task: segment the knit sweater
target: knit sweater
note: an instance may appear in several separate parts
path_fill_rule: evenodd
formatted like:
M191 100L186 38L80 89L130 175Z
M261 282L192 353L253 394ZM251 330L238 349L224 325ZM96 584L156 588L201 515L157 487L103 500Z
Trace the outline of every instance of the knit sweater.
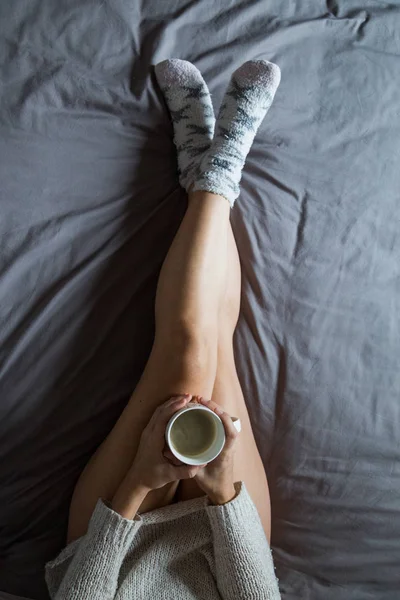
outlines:
M68 545L56 559L46 565L46 579L51 597L56 600L277 600L280 596L270 549L256 509L243 482L237 482L235 499L222 506L212 506L207 497L180 502L136 516L133 520L124 519L99 499L91 518L86 535Z

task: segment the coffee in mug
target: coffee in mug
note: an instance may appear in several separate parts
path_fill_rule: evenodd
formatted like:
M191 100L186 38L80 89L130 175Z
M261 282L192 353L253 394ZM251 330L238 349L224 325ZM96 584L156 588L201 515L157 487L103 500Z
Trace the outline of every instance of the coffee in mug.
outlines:
M211 414L207 411L190 410L184 412L178 416L171 427L170 436L170 443L177 452L188 457L197 457L205 452L212 446L216 439L217 435L217 426L215 420Z

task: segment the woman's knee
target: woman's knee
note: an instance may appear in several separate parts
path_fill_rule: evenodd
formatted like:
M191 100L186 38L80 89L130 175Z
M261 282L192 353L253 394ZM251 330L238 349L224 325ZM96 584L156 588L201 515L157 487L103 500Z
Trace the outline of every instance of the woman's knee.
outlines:
M162 354L164 363L170 363L174 366L185 368L194 368L197 370L208 370L212 364L216 366L218 347L218 331L217 327L206 326L201 330L197 325L193 326L189 323L181 322L157 332L155 343L155 349L158 355Z
M147 378L152 379L151 388L163 389L165 393L190 393L195 394L210 395L213 387L217 369L218 347L217 335L212 332L207 336L197 335L195 331L185 330L181 328L172 330L162 338L156 337L152 352L152 356L147 368Z

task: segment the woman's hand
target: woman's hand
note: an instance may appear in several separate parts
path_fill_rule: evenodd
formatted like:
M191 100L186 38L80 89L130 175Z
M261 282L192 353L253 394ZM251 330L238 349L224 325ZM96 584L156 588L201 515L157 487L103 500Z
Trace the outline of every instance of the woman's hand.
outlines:
M205 465L195 466L185 465L176 460L168 448L165 441L165 430L168 422L175 412L185 407L193 396L187 394L173 397L156 409L148 424L142 433L138 450L130 471L131 480L137 482L140 487L149 491L160 488L173 481L195 477Z
M226 442L222 451L217 458L209 463L195 475L195 479L200 488L207 494L213 504L223 504L230 501L235 497L236 493L234 486L234 459L236 447L236 439L239 434L233 424L231 417L216 403L195 395L194 400L212 410L219 416L223 423L226 437Z

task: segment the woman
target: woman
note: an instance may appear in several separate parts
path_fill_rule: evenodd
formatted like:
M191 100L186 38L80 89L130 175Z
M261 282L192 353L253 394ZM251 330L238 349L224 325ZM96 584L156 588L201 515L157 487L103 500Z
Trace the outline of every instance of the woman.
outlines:
M161 269L155 302L156 325L155 341L145 370L131 398L113 429L87 465L78 482L71 502L67 546L56 559L46 566L46 577L51 596L57 600L208 599L276 599L280 598L268 541L270 537L270 507L267 480L254 438L235 367L232 340L239 314L240 296L240 263L229 219L231 207L238 196L241 171L257 130L271 104L280 80L280 68L266 61L248 61L233 74L219 113L214 135L215 121L209 91L199 71L187 61L167 60L156 66L157 81L163 91L172 117L181 184L188 192L188 209ZM193 467L179 463L165 446L164 433L168 419L191 400L207 405L220 416L224 424L227 441L221 454L208 465ZM242 432L237 434L229 415L241 418Z

